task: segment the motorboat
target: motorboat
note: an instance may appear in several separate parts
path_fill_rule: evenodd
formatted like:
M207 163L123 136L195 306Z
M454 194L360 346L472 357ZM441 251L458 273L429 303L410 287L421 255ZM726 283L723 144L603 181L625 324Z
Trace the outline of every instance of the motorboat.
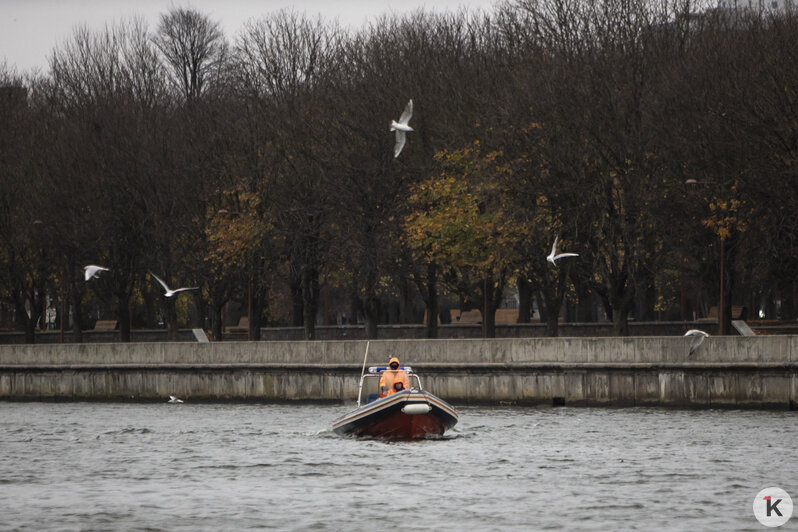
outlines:
M369 371L361 376L356 409L333 422L333 430L336 434L364 437L395 439L415 439L440 437L457 423L458 415L452 406L429 392L423 390L420 379L410 366L400 367L407 374L410 385L408 389L399 391L383 397L376 393L367 394L365 403L360 402L364 390L379 382L381 375L388 367L369 367Z

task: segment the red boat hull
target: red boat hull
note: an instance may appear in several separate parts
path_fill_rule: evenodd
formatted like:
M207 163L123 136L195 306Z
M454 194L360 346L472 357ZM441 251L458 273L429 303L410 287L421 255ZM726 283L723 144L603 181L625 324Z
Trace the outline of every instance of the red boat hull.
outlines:
M352 431L351 435L382 438L415 439L442 435L447 427L437 418L429 414L423 415L407 415L399 411L376 422L362 426Z
M457 414L451 406L428 392L403 392L368 404L336 421L332 428L338 434L362 437L397 439L414 439L439 437L457 423ZM410 405L428 405L430 410L426 413L407 414L402 409Z

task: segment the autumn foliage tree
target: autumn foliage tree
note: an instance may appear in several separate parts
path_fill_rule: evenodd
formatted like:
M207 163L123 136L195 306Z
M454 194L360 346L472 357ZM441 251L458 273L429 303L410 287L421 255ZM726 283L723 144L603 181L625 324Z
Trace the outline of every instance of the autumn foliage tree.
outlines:
M406 218L405 237L416 258L441 267L443 282L462 298L466 307L479 309L482 314L486 338L495 336L495 311L502 299L505 287L512 273L513 251L518 241L518 226L505 207L507 203L506 191L502 186L501 174L510 170L502 161L500 152L483 153L477 144L454 152L441 152L435 157L440 165L440 175L414 186L410 199L414 211Z

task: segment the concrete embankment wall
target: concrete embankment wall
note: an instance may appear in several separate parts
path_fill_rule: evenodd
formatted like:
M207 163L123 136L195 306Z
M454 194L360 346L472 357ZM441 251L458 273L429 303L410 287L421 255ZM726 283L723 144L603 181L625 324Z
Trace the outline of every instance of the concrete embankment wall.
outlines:
M767 336L763 337L709 337L693 356L688 355L690 339L681 337L400 340L370 341L368 365L382 364L393 354L420 373L424 388L450 402L589 405L661 405L666 406L792 408L798 403L798 336ZM366 341L347 341L283 342L21 345L0 346L0 398L14 400L162 400L173 394L194 401L236 400L245 401L306 400L355 401Z

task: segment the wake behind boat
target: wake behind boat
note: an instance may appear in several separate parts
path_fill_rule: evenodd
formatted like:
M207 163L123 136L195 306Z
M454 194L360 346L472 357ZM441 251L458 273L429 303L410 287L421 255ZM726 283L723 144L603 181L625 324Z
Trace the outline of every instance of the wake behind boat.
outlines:
M434 395L422 389L420 379L408 365L400 369L406 373L410 384L408 389L401 390L381 398L376 392L368 395L365 404L360 404L365 383L367 389L371 383L376 384L382 373L388 371L388 367L370 367L369 372L361 377L358 398L358 408L335 421L332 428L335 433L342 435L396 439L414 439L438 437L457 423L458 415L452 406Z

